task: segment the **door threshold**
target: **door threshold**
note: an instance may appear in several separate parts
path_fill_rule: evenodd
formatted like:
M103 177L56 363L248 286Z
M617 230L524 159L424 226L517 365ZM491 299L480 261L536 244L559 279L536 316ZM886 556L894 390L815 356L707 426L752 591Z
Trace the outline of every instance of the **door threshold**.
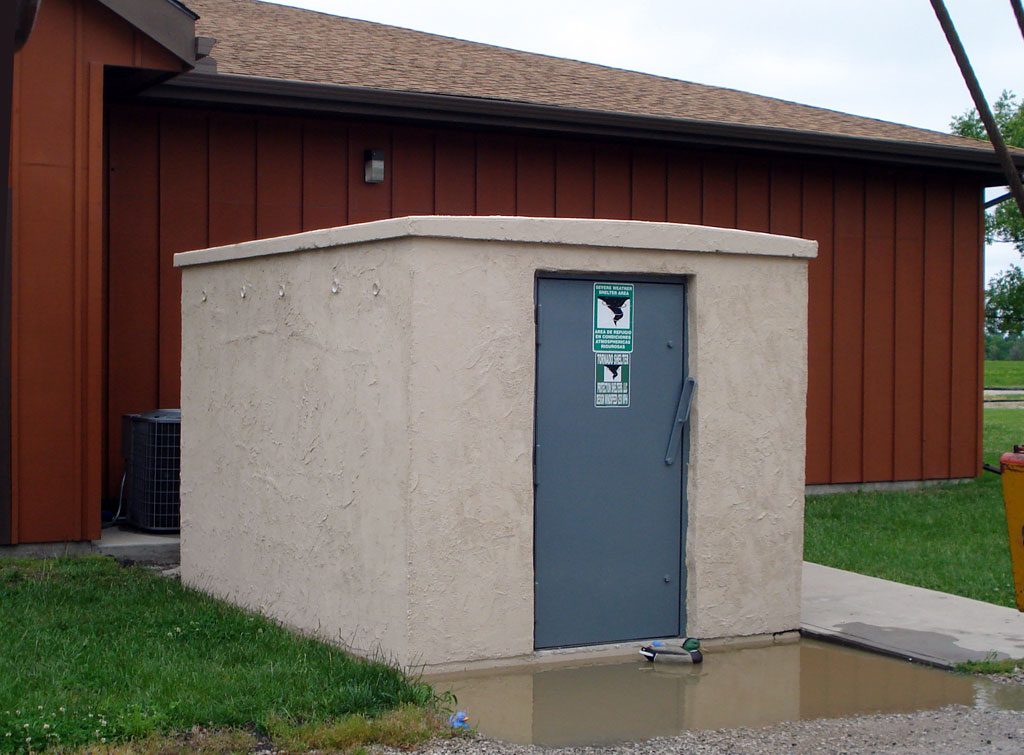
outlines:
M496 669L523 670L534 670L538 667L550 667L592 665L621 661L635 658L640 661L639 648L652 640L635 640L624 642L536 650L529 654L497 659L489 659L439 664L418 669L428 680L441 679L451 674L463 676L477 672L484 674ZM801 638L798 630L777 633L701 639L701 649L710 651L737 650L775 645L796 643ZM671 638L656 638L668 643L684 641L684 637Z

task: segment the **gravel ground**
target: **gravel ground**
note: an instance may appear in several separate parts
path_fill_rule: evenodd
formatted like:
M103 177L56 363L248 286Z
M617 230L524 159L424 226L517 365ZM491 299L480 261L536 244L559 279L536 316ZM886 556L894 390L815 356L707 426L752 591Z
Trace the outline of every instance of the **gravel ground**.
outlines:
M923 755L935 753L1024 753L1024 713L1005 711L990 711L954 706L938 710L907 714L889 714L850 718L789 722L758 729L740 729L687 732L678 736L603 748L594 747L548 748L509 744L481 738L467 738L435 742L418 751L426 755L462 755L472 753L492 753L496 755L575 754L619 752L634 755L654 755L662 753L691 753L698 755L713 753L736 753L745 755L787 753L907 753Z
M1018 667L1011 672L987 675L986 678L992 681L1003 684L1009 684L1024 685L1024 667Z

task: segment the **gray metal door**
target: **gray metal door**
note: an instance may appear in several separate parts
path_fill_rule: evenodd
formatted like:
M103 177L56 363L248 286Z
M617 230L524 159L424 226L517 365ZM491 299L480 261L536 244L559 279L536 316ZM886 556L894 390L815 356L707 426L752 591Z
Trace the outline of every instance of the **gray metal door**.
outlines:
M681 635L684 599L683 575L685 438L683 425L677 421L686 374L685 289L681 283L540 278L537 289L537 364L535 504L535 647L543 648Z

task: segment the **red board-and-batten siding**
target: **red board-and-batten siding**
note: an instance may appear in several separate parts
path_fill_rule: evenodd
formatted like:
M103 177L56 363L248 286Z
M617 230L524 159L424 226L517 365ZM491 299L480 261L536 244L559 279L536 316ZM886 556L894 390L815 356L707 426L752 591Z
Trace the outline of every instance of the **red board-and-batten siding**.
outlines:
M10 526L13 543L93 539L100 536L98 500L103 478L104 372L102 345L104 340L104 67L108 65L181 71L181 63L104 6L89 0L48 0L42 3L31 39L14 58L11 170L12 200L11 449L12 499Z
M594 217L697 223L808 237L820 241L819 256L810 266L807 483L839 483L975 476L980 464L981 246L981 183L972 178L833 162L737 158L727 153L497 134L122 106L111 111L109 137L109 294L108 491L113 491L120 472L118 433L121 413L177 404L179 387L179 278L170 260L179 251L397 216L423 214ZM383 184L368 185L363 182L363 150L384 149L387 168Z

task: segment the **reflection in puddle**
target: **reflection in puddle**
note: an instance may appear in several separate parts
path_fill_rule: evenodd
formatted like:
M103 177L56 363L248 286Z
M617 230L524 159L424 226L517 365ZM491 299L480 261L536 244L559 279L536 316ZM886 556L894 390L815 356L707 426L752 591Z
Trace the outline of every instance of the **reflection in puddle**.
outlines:
M932 669L844 647L804 640L796 644L754 649L705 653L703 665L651 664L638 657L636 661L570 666L519 668L433 678L436 689L453 691L458 699L458 709L468 711L471 723L485 736L510 742L549 745L605 744L673 735L685 730L760 726L789 720L847 716L880 712L911 712L954 704L1024 710L1024 688Z

